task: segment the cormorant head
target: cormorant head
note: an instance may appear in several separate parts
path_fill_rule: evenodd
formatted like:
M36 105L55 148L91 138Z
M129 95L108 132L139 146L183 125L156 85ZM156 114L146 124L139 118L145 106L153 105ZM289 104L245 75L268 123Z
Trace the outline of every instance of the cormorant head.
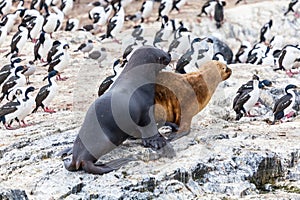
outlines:
M267 87L272 87L272 82L269 80L265 79L259 82L259 88L264 89Z
M286 86L285 91L287 93L289 93L289 90L298 89L300 88L295 85L291 84L290 84Z
M49 75L47 76L43 79L43 81L47 79L47 78L50 79L55 76L58 75L58 71L54 70L53 70L47 74Z
M54 70L50 72L49 71L48 77L50 77L50 78L55 76L58 75L58 71Z
M270 29L271 28L273 23L272 19L270 19L269 24Z
M56 40L55 40L52 45L53 46L60 45L62 43L60 41Z
M32 86L31 86L26 89L26 93L31 92L32 92L36 89Z
M21 89L17 89L15 92L15 95L18 96L22 95L22 90Z
M24 66L19 66L15 69L15 73L19 72L20 71L24 70Z
M70 48L68 44L65 44L63 47L63 49L69 49Z
M179 28L179 32L188 32L188 29L184 27L180 27L182 28Z
M207 40L205 40L209 43L212 43L213 45L213 40L211 38L207 38Z
M13 55L10 60L12 64L13 63L19 63L23 60L22 59L18 57Z
M140 23L139 25L136 25L132 28L137 29L141 28L141 27Z
M163 15L165 16L162 16L162 22L163 24L167 23L169 19L167 15Z
M202 41L202 39L200 38L196 38L192 41L193 43Z
M113 67L113 68L117 66L118 64L122 63L122 60L120 59L118 59L114 62Z
M255 73L252 78L252 80L259 80L259 78Z

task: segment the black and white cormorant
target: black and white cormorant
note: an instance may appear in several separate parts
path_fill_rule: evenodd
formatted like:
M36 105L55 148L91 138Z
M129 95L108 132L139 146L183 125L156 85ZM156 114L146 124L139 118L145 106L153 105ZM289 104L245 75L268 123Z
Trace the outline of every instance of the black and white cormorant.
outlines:
M54 113L55 111L51 109L49 109L49 106L51 102L57 93L58 89L57 83L55 81L56 74L57 76L59 71L53 70L43 79L43 81L47 79L48 80L48 84L42 87L39 91L35 99L36 106L32 112L36 112L39 107L43 107L41 108L46 112L50 113Z
M296 98L296 94L294 90L298 90L300 89L298 86L291 84L290 84L286 86L285 89L286 94L276 101L274 106L273 109L274 119L272 123L273 124L275 124L276 121L280 120L284 117L285 117L289 118L293 116L295 112L293 108L294 104L295 106Z

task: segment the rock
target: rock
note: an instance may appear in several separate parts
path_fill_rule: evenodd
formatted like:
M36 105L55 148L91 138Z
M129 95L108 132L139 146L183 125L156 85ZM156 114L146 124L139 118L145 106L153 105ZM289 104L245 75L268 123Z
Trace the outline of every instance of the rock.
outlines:
M200 180L200 181L206 176L203 176L209 172L214 170L214 167L213 166L209 166L203 163L198 163L191 172L192 178L194 180Z
M212 139L216 140L229 139L229 138L228 134L219 134L212 137L214 138Z
M65 194L58 198L60 199L64 199L68 197L73 194L77 194L77 193L81 192L81 191L84 186L85 185L81 182L82 183L79 183L72 187L69 192Z
M29 199L25 191L24 190L14 189L10 189L0 188L0 199L7 200L27 200Z
M197 182L192 180L191 178L188 183L186 185L187 188L196 196L200 194L204 193L201 187Z
M288 166L290 168L295 167L293 166L297 165L298 162L300 158L300 150L296 150L296 151L291 152L290 156L291 156L290 162Z
M189 181L190 176L188 172L189 171L187 171L184 169L178 169L174 171L173 174L168 175L166 178L167 179L172 179L177 180L185 184Z
M265 155L261 155L254 153L253 153L251 157L245 158L247 159L243 161L243 163L238 167L246 171L250 175L246 178L252 183L256 185L255 186L259 189L263 189L265 184L274 184L276 180L280 177L283 177L284 175L283 167L281 161L277 155L273 153L268 153ZM239 162L236 159L235 162Z
M132 191L142 192L140 193L149 192L154 192L154 190L158 183L157 182L155 178L156 177L148 177L144 179L140 182L134 185L132 184L124 187L123 189L126 190L133 192Z

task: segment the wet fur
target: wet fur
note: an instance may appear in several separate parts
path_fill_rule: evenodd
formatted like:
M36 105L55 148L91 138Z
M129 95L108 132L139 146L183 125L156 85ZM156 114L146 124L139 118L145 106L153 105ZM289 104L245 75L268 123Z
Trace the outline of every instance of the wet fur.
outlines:
M159 149L166 146L166 139L159 134L154 120L152 121L150 118L154 119L153 108L151 109L154 103L155 84L147 84L137 88L132 82L133 78L130 70L139 66L142 80L147 80L154 83L158 72L171 61L170 56L161 50L151 47L143 47L136 50L128 62L127 66L122 72L117 80L110 90L101 96L92 104L87 112L85 119L77 137L74 142L72 153L72 159L64 159L66 169L70 171L84 170L89 173L98 174L103 174L119 168L123 164L131 160L125 158L117 160L109 165L108 163L100 165L96 164L97 160L103 155L109 152L125 141L129 136L129 134L143 139L144 145L155 149ZM132 119L128 119L124 114L123 110L127 108L128 105L130 114ZM123 116L123 120L122 124L117 122L116 116ZM130 97L129 105L124 104L124 99ZM117 100L118 105L111 103ZM130 93L131 89L135 91L133 94ZM155 136L149 137L149 133ZM123 129L125 124L126 131ZM148 136L146 139L142 136ZM151 64L156 62L156 65ZM112 110L116 112L114 114Z

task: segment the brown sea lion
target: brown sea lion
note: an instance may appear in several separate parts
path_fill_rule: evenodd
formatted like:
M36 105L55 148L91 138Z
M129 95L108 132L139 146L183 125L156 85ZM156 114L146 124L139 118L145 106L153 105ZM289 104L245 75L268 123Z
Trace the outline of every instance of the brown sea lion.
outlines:
M215 91L219 83L229 78L232 72L231 69L221 62L212 60L207 62L199 68L199 71L186 74L180 74L169 72L160 72L156 79L155 98L155 118L157 122L168 122L173 123L179 126L178 132L172 134L171 138L174 139L181 137L189 133L192 119L199 112L207 105Z

